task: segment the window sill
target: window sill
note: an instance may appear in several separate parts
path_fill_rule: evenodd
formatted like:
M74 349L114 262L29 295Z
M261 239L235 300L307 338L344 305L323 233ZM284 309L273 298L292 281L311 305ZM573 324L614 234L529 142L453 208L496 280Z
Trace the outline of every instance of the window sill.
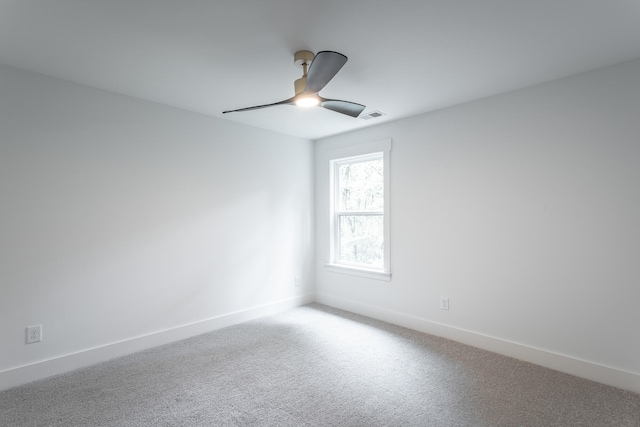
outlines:
M387 281L391 281L391 273L377 270L373 270L354 267L336 264L325 264L324 269L331 272L356 276L378 280Z

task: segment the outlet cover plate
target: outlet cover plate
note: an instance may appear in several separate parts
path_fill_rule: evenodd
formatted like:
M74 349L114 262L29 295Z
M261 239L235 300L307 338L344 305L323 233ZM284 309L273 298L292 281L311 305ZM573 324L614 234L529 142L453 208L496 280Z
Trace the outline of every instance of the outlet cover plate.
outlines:
M38 325L28 326L26 329L27 336L26 337L26 343L28 344L42 341L42 324Z
M440 309L445 310L449 310L449 298L445 296L441 296L440 299Z

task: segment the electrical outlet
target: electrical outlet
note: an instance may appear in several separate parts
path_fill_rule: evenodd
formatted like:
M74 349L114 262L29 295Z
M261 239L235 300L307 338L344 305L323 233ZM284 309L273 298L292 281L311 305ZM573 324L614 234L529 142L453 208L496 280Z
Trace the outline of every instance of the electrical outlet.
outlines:
M445 310L449 310L449 298L444 296L441 296L440 299L440 309Z
M296 275L294 283L295 287L299 287L300 285L300 278L301 277L297 276Z
M27 334L26 340L27 344L32 343L38 342L42 341L42 325L32 325L34 326L29 326L26 328Z

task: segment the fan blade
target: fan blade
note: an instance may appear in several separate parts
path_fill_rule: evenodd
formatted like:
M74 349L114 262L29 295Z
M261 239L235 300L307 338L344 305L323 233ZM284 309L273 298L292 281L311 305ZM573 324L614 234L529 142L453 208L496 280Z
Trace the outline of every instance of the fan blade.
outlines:
M270 104L256 106L244 108L233 110L223 111L223 114L227 113L238 112L247 111L266 108L269 107L281 105L294 105L294 97L278 102Z
M321 98L320 106L327 109L353 117L358 117L362 111L366 108L364 105L346 101Z
M347 61L347 57L339 53L331 51L320 51L314 58L309 68L305 93L313 94L318 92L334 77Z

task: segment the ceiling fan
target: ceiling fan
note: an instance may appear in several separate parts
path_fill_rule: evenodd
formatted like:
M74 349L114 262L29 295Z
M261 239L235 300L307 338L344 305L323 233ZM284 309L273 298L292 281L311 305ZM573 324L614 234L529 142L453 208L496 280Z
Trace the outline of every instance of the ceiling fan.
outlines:
M303 76L294 82L295 95L288 99L275 103L225 111L223 113L239 112L259 109L281 105L295 105L301 107L319 106L330 110L356 118L365 109L364 105L342 100L328 99L321 97L319 93L344 65L348 59L345 55L331 51L322 51L315 55L308 51L297 51L294 56L294 65L303 69Z

